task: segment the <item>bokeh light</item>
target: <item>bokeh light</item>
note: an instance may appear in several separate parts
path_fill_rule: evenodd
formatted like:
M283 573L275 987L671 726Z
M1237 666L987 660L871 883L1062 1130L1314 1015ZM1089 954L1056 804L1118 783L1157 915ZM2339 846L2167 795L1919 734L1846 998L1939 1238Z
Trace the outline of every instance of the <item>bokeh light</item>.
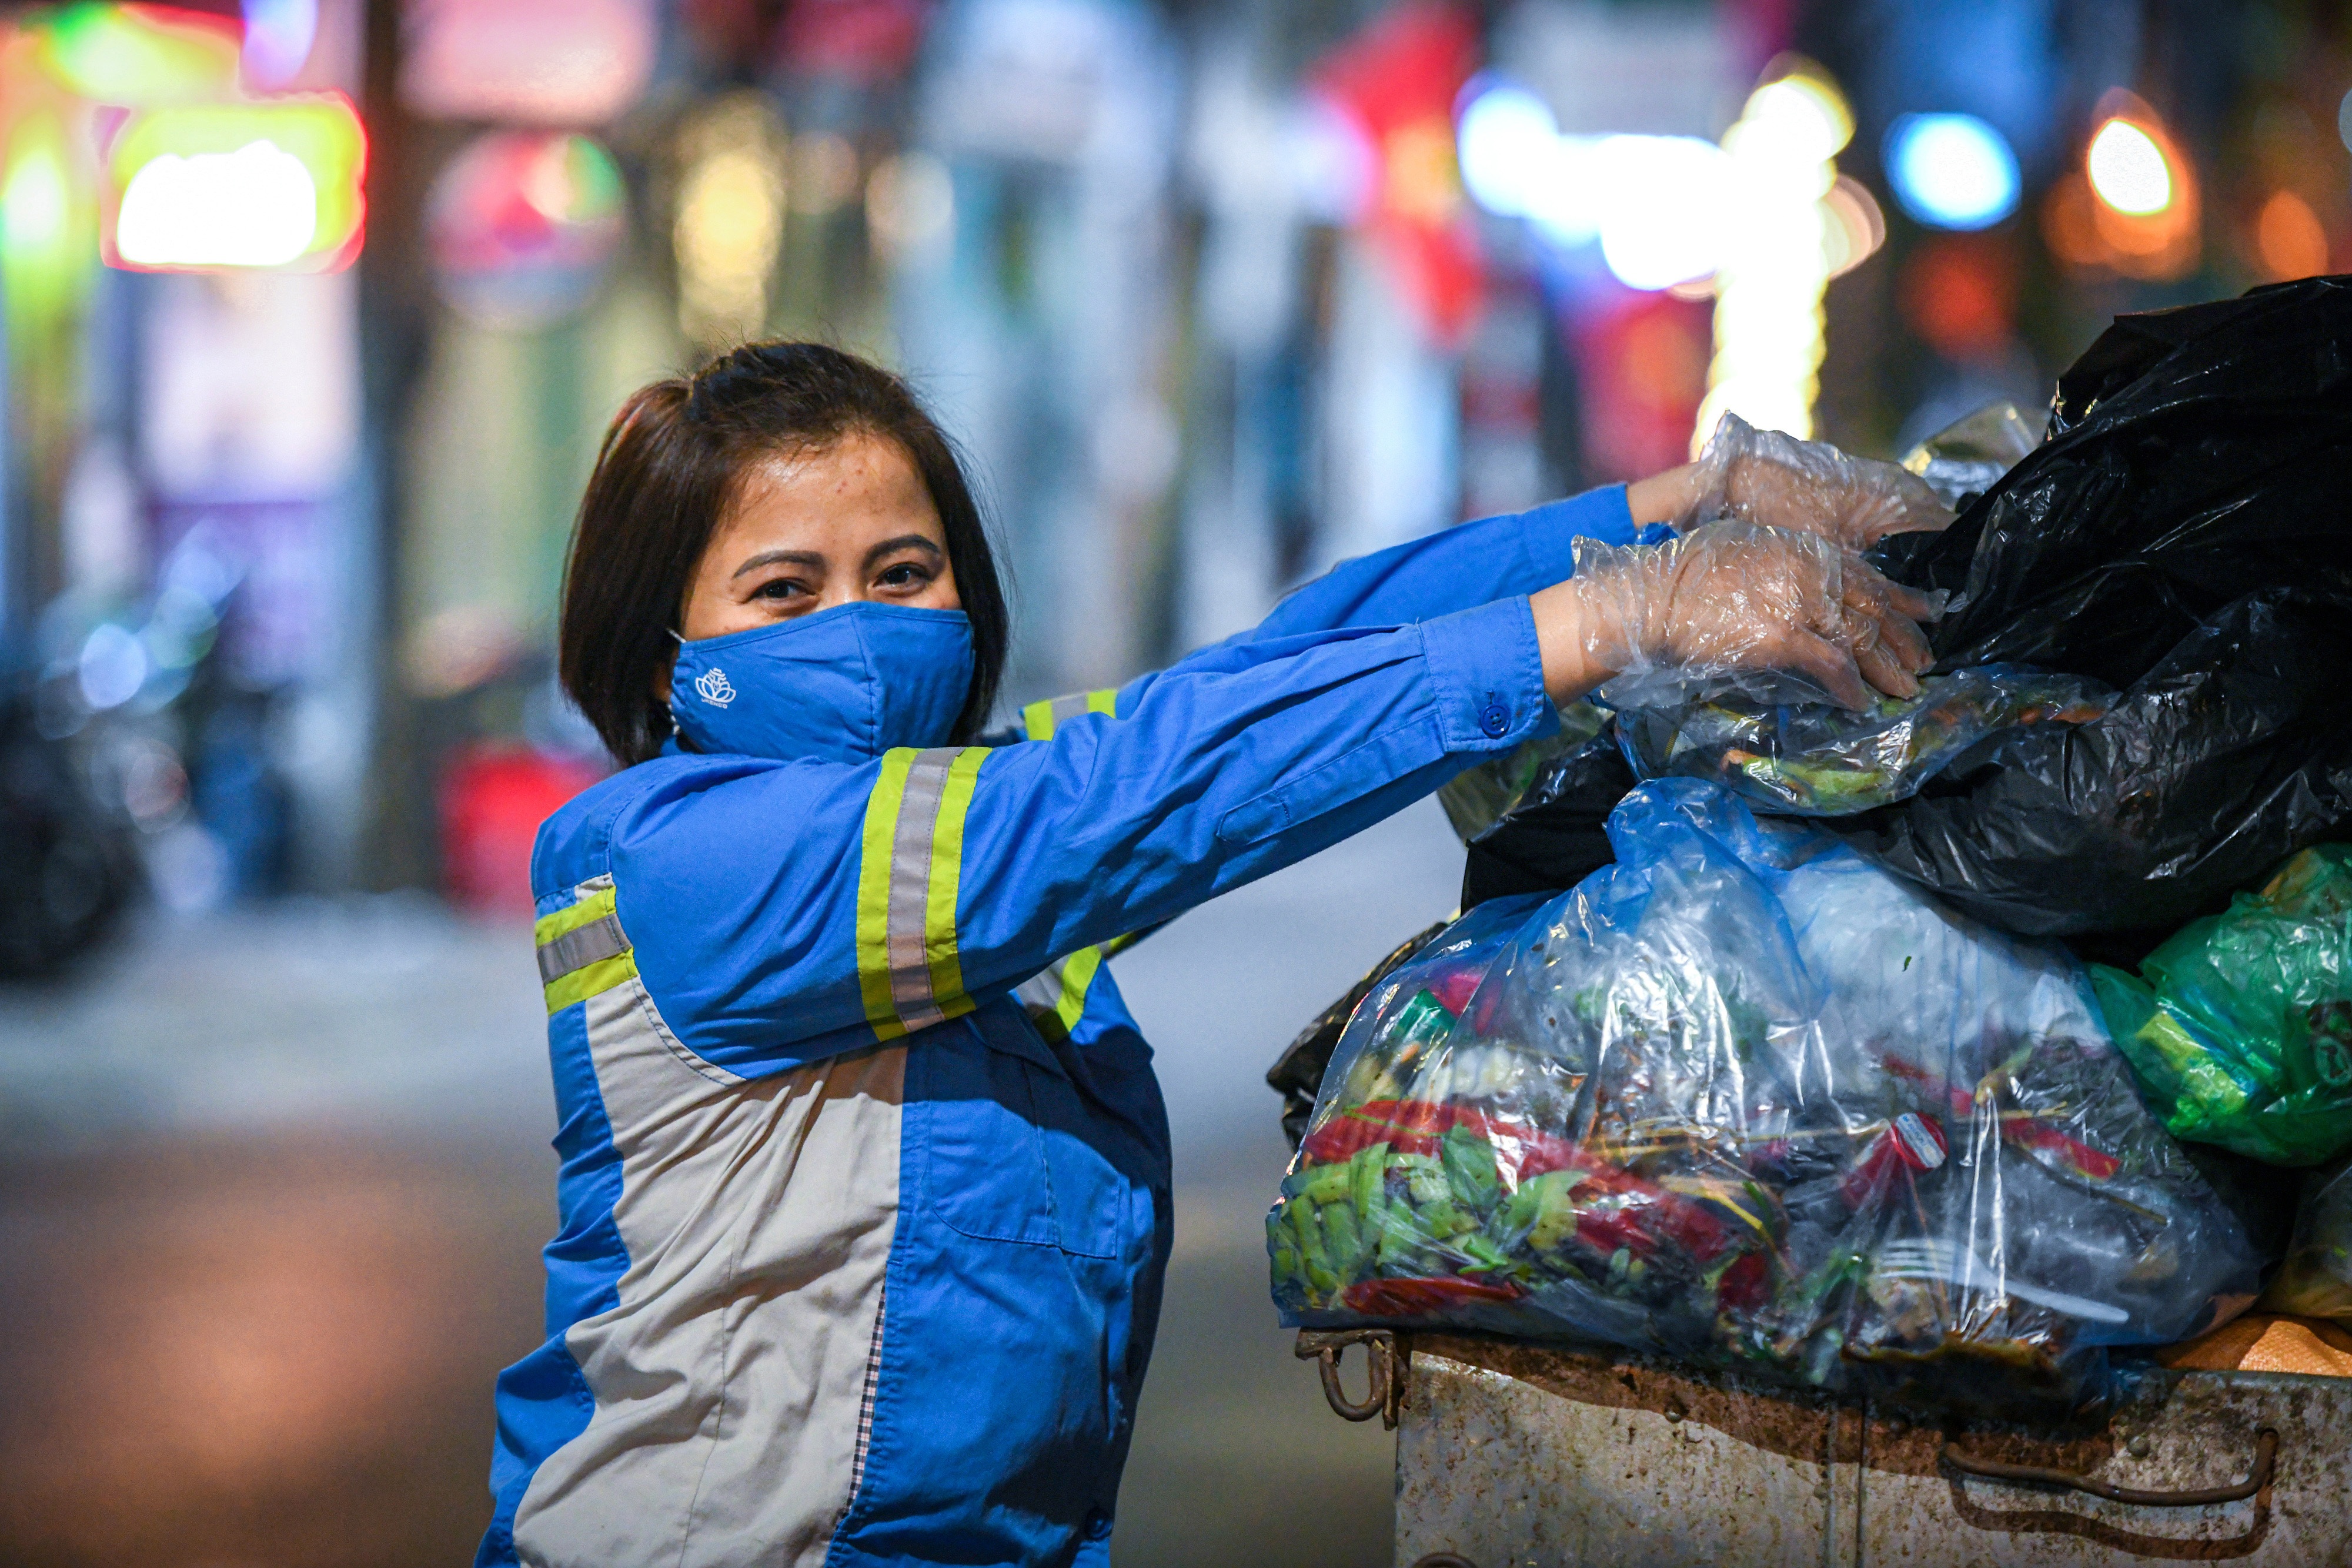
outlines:
M2117 89L2103 97L2095 116L2097 130L2085 149L2083 167L2054 181L2043 208L2043 232L2053 255L2072 267L2099 269L2154 282L2186 277L2198 267L2201 251L2201 204L2198 182L2191 165L2153 110L2132 94Z
M952 176L940 160L918 151L884 160L868 177L866 197L866 215L868 233L886 256L900 261L929 254L953 232L955 211Z
M278 269L320 271L346 267L359 253L364 210L362 188L367 142L357 115L341 93L255 102L175 106L134 113L126 120L110 152L102 247L108 264L131 270Z
M52 115L28 116L16 127L6 147L7 160L0 182L0 264L5 265L13 305L19 290L29 292L37 285L53 284L70 261L71 193L65 162L63 131Z
M1885 238L1885 216L1876 200L1864 185L1849 176L1840 175L1822 201L1826 214L1831 220L1824 235L1828 276L1832 278L1850 271L1882 248Z
M244 32L241 53L242 72L247 86L257 89L278 89L292 79L308 61L318 30L319 0L241 0Z
M766 319L769 284L782 244L788 182L784 133L759 94L742 93L723 98L687 125L679 140L681 172L672 235L679 275L681 329L697 341L714 344L756 332Z
M2146 216L2164 211L2174 200L2175 181L2163 151L2146 127L2118 117L2104 123L2092 139L2086 159L2086 171L2094 193L2107 205L2126 215Z
M1907 213L1921 223L1948 229L1975 230L2000 221L2015 211L2021 190L2020 169L2013 151L1996 129L1977 116L1956 112L1900 116L1890 128L1885 141L1885 165L1895 193Z
M1949 361L1998 362L2013 342L2021 270L2015 251L2002 235L1973 233L1934 236L1916 247L1908 257L1898 280L1897 298L1906 323L1913 332Z
M546 326L576 311L593 298L624 235L625 194L621 172L605 149L585 135L554 132L498 131L478 136L437 177L427 201L427 231L439 291L460 312L484 326L527 329Z
M109 105L140 107L231 98L238 91L241 40L239 24L226 17L160 6L83 3L66 6L36 23L34 57L51 78L84 99Z
M1526 218L1549 243L1566 248L1598 241L1602 262L1622 284L1652 292L1709 276L1719 265L1729 165L1724 150L1696 137L1654 135L1564 136L1549 110L1535 94L1504 82L1476 86L1458 121L1456 149L1463 185L1481 207L1498 215Z
M1457 129L1457 155L1462 183L1473 200L1486 211L1504 216L1533 217L1546 204L1559 175L1559 134L1553 112L1533 93L1508 84L1486 85L1480 91L1474 83L1475 95L1462 113Z
M123 192L114 234L117 256L127 266L273 267L296 260L309 249L318 223L318 189L302 161L266 140L257 140L233 152L181 155L163 153L140 165Z
M1728 170L1723 151L1694 137L1620 136L1606 138L1596 151L1594 183L1599 191L1596 226L1604 262L1619 281L1635 289L1656 290L1716 272L1721 256Z
M2255 226L2256 250L2266 274L2273 282L2322 275L2329 269L2330 248L2325 228L2308 202L2294 191L2282 189L2271 195L2259 211Z
M1875 204L1841 189L1833 158L1852 136L1853 120L1842 94L1818 66L1791 57L1780 63L1785 72L1757 88L1725 138L1724 232L1716 282L1714 354L1690 444L1695 454L1727 411L1757 426L1809 438L1824 343L1822 299L1829 277L1861 259L1854 251L1872 241Z

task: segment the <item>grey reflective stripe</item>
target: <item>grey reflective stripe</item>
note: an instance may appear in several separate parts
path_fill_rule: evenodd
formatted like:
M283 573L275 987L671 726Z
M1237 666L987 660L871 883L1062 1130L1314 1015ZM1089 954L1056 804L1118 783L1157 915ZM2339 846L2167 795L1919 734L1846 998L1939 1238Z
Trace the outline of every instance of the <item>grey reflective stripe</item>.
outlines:
M538 948L538 964L544 986L573 971L632 950L615 915L609 914L590 924L562 934Z
M1016 988L1013 996L1031 1013L1054 1013L1060 1002L1064 970L1067 960L1058 960Z
M1051 716L1056 735L1066 722L1088 712L1089 693L1080 692L1056 696L1051 700L1048 710Z
M901 1022L909 1030L940 1021L946 1017L935 998L926 937L936 827L949 769L961 747L924 749L911 761L893 835L889 888L888 946L892 1005Z

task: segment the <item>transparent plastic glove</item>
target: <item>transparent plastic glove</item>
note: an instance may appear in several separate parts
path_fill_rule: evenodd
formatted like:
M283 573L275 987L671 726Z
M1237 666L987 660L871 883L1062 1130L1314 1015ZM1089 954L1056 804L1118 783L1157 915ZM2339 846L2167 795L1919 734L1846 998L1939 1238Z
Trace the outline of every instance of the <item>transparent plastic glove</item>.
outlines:
M1588 667L1617 672L1599 695L1622 706L1641 706L1633 694L1666 684L1640 678L1655 673L1685 683L1740 674L1794 672L1809 677L1837 703L1856 710L1869 704L1871 688L1903 698L1914 695L1933 655L1916 622L1940 614L1940 596L1917 593L1887 580L1850 552L1822 536L1727 521L1702 526L1662 546L1612 547L1588 538L1576 541L1576 575L1565 585L1576 592L1582 650Z
M1725 413L1696 465L1692 503L1675 522L1680 532L1725 517L1819 535L1852 550L1861 550L1890 533L1941 530L1956 516L1922 478L1894 464L1853 456L1827 443L1801 441L1779 431L1759 431L1734 413Z

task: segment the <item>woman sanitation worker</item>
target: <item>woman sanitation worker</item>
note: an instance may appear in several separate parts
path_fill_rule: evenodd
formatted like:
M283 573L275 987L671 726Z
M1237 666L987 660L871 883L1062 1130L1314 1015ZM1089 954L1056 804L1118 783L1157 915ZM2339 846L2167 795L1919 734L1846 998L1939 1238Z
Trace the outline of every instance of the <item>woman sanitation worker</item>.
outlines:
M544 824L531 867L559 1122L561 1232L547 1249L546 1343L499 1377L494 1517L478 1561L596 1568L719 1564L1103 1563L1171 1239L1168 1135L1147 1049L1101 961L1117 940L1328 846L1556 724L1555 706L1622 669L1677 665L1799 667L1856 705L1866 685L1906 693L1927 659L1913 601L1820 537L1731 523L1645 548L1638 530L1683 508L1687 473L1451 530L1344 566L1290 597L1262 626L1118 690L1032 706L1023 737L982 741L1007 645L1007 614L972 497L940 432L892 375L826 347L771 343L639 392L614 422L584 497L569 564L560 632L562 682L625 767ZM1571 577L1575 538L1626 547Z

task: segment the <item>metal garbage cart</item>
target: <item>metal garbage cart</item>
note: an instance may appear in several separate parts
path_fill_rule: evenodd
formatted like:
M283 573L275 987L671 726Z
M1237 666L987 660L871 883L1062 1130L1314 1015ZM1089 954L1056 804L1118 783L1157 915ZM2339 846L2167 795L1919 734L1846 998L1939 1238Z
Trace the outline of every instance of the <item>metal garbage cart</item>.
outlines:
M1627 1354L1574 1351L1465 1336L1363 1332L1301 1334L1298 1354L1322 1360L1326 1396L1351 1420L1384 1416L1396 1429L1397 1568L1813 1568L2106 1565L2163 1561L2242 1561L2258 1568L2352 1564L2352 1380L2270 1373L2148 1371L2131 1379L2103 1430L2065 1439L1942 1431L1724 1375ZM1371 1362L1370 1388L1360 1402L1344 1392L1339 1358L1360 1343Z

